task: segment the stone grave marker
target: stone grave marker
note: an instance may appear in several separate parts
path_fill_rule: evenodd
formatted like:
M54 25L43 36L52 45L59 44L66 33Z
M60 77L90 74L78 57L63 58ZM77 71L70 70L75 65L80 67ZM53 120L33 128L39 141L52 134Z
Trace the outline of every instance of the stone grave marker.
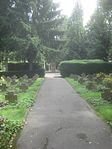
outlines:
M17 94L16 94L13 92L10 91L6 93L8 94L5 95L5 100L9 101L11 103L17 102Z
M13 78L12 79L16 80L17 78L17 76L15 75L11 77Z
M2 89L0 90L4 92L5 90L6 92L7 87L5 83L2 83L0 87Z
M25 91L28 89L28 84L27 83L22 83L19 87L21 91L22 89L23 93Z
M27 77L29 76L25 75L22 77L26 80L29 78Z
M4 118L0 116L0 127L4 122Z
M12 79L11 84L12 85L16 85L17 83L15 79Z
M19 80L21 82L25 79L22 77L20 77Z
M33 80L32 79L28 79L28 82L27 82L29 86L33 84Z
M9 83L13 80L9 77L6 78L7 83Z

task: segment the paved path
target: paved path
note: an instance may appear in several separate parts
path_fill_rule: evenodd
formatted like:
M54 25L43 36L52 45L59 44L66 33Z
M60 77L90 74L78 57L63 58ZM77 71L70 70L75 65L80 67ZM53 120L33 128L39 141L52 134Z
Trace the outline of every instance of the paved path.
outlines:
M58 78L58 74L55 78L55 75L49 74L51 75L47 75L47 77L39 93L37 101L32 110L29 114L27 119L27 123L24 128L18 141L17 145L17 149L112 149L112 135L107 125L101 120L95 114L88 104L83 100L80 97L72 88L63 78Z

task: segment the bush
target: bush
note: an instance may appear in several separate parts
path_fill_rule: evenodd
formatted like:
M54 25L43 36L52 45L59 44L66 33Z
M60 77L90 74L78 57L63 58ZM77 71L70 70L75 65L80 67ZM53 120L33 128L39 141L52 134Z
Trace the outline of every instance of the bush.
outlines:
M106 87L112 89L112 77L108 76L109 77L104 78L103 83Z
M29 71L30 69L30 63L8 63L8 71ZM37 63L32 63L32 71L37 71L38 69L42 69L42 67Z
M107 62L100 60L72 60L70 61L65 61L61 62L59 66L60 70L62 76L65 77L69 76L71 74L77 74L79 75L83 73L88 74L101 73L99 72L107 73L111 73L112 71L112 63Z
M21 129L22 127L22 125L18 122L6 120L4 120L3 124L0 125L0 148L3 149L10 149L17 134Z
M42 67L37 64L33 64L32 71L29 71L29 63L16 63L18 64L9 63L8 66L8 71L6 72L0 72L0 77L4 75L4 76L8 76L11 77L15 75L18 77L23 77L21 76L27 75L28 77L32 77L36 74L40 75L38 76L40 77L44 77L45 73L45 71Z
M38 76L40 77L44 77L45 73L45 70L43 69L41 69L37 71L12 71L4 72L0 72L0 78L1 76L5 76L8 77L6 76L11 77L15 75L18 77L22 77L22 76L26 75L30 78L31 78L36 74L40 75Z
M112 90L111 89L105 88L101 94L102 99L112 102Z
M11 77L15 75L18 77L23 77L21 76L27 75L28 77L32 77L36 74L40 75L38 76L40 77L44 77L45 73L45 70L39 65L35 63L32 64L32 71L29 70L30 66L30 64L28 63L9 63L8 66L8 71L6 72L0 72L0 77L4 75L4 76L8 76Z

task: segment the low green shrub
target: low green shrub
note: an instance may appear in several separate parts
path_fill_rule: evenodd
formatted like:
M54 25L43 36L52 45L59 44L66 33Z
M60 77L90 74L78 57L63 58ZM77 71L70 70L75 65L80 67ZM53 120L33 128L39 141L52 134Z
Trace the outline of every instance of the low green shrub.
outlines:
M112 89L112 77L108 77L110 76L106 77L103 81L104 85L108 88Z
M14 121L4 120L3 124L0 125L0 148L3 149L10 149L12 146L12 144L17 134L21 129L22 128L22 124L16 121Z
M61 74L63 77L67 77L71 74L76 74L80 75L84 73L87 74L91 74L103 72L104 73L111 73L112 71L112 63L107 62L100 60L73 60L69 61L65 61L61 62L59 66Z
M108 89L108 87L106 90L106 88L102 91L101 95L102 99L112 102L112 89Z

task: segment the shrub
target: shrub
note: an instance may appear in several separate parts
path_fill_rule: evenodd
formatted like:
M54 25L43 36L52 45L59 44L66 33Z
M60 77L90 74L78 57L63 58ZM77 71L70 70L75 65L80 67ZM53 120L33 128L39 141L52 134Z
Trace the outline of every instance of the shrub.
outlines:
M108 89L105 88L101 94L101 97L105 100L112 102L112 90L107 88Z
M3 120L5 121L1 124L0 129L0 148L3 149L10 149L17 134L17 131L18 133L21 129L22 125L18 122L6 120Z
M38 76L40 77L44 77L45 73L45 70L42 68L37 69L39 70L33 71L12 71L4 72L0 72L0 78L2 76L6 76L11 77L15 75L18 77L22 77L22 76L26 75L31 78L32 77L36 74L40 75Z
M104 85L108 88L112 89L112 77L108 77L110 76L106 77L103 81Z
M87 89L90 90L96 91L97 89L97 84L96 83L91 81L87 81L86 86Z
M107 73L111 73L112 71L112 63L107 62L100 60L72 60L70 61L65 61L61 62L59 66L60 70L62 76L65 77L69 76L71 74L77 74L79 75L83 73L88 74L101 73L99 72Z
M33 63L32 66L32 71L30 71L29 67L30 69L30 64L28 63L9 63L8 66L8 71L6 72L0 72L0 77L3 76L7 76L11 77L15 75L18 77L23 77L21 76L27 75L29 77L33 77L36 73L37 75L38 73L39 77L44 77L45 73L45 71L41 66L36 63Z
M8 63L8 71L29 71L30 69L30 63ZM39 64L35 63L32 63L32 71L36 71L41 68L42 68Z

